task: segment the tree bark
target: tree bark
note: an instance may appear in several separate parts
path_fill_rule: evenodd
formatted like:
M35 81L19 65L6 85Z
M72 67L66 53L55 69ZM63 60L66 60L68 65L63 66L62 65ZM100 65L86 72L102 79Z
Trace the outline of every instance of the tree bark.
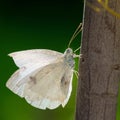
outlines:
M84 6L84 10L83 27L82 40L81 51L82 57L80 60L79 73L79 77L77 93L76 115L76 120L116 120L116 111L117 103L118 89L118 85L120 77L120 19L117 18L106 11L102 9L101 12L97 12L92 9L91 7L87 6L85 1ZM114 10L120 13L120 7L119 0L109 0L109 6ZM99 6L99 5L96 0L88 0L91 4Z

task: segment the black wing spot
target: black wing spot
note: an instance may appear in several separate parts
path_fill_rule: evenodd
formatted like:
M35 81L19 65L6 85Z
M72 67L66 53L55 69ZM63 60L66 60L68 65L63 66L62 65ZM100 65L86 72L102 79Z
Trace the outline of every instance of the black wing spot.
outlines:
M68 82L65 80L65 76L64 75L61 79L61 84L63 85L67 85Z
M65 97L68 93L69 83L69 79L68 81L64 75L61 79L61 83L60 87L61 85L61 90L63 93L64 95L65 93Z
M32 82L34 84L38 83L37 82L35 77L31 76L28 78L30 78L30 82Z

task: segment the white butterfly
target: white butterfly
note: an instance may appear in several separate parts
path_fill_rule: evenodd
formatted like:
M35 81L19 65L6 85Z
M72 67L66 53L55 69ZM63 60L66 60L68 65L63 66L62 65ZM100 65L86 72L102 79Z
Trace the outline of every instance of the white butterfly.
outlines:
M15 63L19 68L15 73L11 76L6 85L10 90L17 94L21 97L24 97L28 103L37 108L42 109L47 109L45 108L54 109L61 105L64 107L67 103L69 99L72 89L72 82L74 67L74 57L78 57L72 52L74 51L70 48L67 48L64 54L55 51L43 49L28 50L24 51L16 52L9 54L13 59Z

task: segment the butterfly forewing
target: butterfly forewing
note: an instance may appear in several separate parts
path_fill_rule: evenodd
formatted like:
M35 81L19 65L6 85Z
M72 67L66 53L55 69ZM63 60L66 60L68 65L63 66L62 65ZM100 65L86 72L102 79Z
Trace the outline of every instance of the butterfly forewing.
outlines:
M15 52L8 55L11 56L15 62L18 67L22 67L25 66L23 67L27 66L28 67L34 64L39 63L43 66L44 65L50 64L52 62L57 59L57 58L62 56L63 55L62 53L51 50L40 49L40 50L38 49L34 49L36 50L28 50L17 52Z

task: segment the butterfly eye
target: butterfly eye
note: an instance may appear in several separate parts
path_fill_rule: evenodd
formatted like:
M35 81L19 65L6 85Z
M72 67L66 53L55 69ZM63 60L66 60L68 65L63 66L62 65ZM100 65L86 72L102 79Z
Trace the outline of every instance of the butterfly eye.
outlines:
M66 53L73 53L72 49L70 48L69 47L66 51Z

